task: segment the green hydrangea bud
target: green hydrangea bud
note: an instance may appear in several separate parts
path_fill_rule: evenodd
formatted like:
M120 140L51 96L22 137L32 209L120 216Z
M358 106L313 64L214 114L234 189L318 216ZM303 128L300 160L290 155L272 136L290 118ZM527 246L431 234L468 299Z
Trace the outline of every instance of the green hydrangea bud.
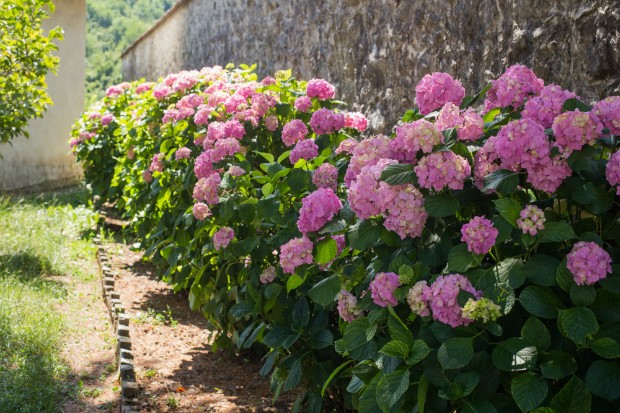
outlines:
M485 323L489 321L496 321L501 315L501 307L485 297L477 300L470 298L466 303L462 310L462 317L465 318L481 321Z

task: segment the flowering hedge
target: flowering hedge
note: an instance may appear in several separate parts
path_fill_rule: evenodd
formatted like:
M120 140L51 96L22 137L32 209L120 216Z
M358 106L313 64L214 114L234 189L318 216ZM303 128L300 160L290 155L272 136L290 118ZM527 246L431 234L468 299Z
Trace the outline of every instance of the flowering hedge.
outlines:
M110 201L130 220L149 257L162 267L163 277L176 290L188 290L190 307L201 310L219 336L214 345L256 349L265 355L261 375L270 374L274 394L303 386L294 409L306 411L417 412L571 412L614 411L620 408L620 268L616 263L620 257L620 159L616 137L620 132L620 97L610 97L590 107L571 92L544 82L525 66L513 66L478 95L468 97L460 83L444 72L426 75L416 88L416 108L404 114L391 135L363 136L368 122L360 113L349 113L335 97L335 88L324 80L298 81L285 71L258 82L250 67L209 68L170 75L156 83L123 84L109 89L104 100L84 114L75 126L72 147L85 168L85 177L100 201Z

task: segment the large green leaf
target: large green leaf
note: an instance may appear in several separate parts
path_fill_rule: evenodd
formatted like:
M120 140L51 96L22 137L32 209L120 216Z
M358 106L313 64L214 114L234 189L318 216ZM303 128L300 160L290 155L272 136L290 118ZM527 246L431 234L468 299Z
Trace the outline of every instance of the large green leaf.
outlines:
M551 401L551 407L558 413L590 413L591 409L591 394L587 389L584 383L577 376L573 376L569 382L555 395Z
M585 380L587 388L594 394L605 399L613 401L620 398L620 365L616 362L598 360L593 363L587 371Z
M288 348L298 340L300 334L293 331L287 326L276 326L269 330L265 335L263 339L263 343L268 346L274 348Z
M437 356L441 366L445 369L457 369L466 366L472 359L474 355L473 346L473 339L469 338L454 337L447 340L442 344L438 350Z
M570 294L571 300L575 306L588 306L592 304L596 298L596 291L593 286L583 285L579 285L573 284L570 290Z
M398 185L405 184L409 183L414 184L417 182L415 173L413 171L413 164L392 164L386 166L383 170L380 177L381 180L386 182L391 185Z
M425 359L429 355L431 351L430 347L424 341L420 339L416 339L411 347L410 356L407 360L407 365L414 365Z
M540 369L543 377L555 380L560 380L576 372L578 367L576 362L572 355L563 351L558 350L554 350L544 355L540 365Z
M287 391L291 390L297 386L301 381L302 375L302 371L301 360L297 358L293 361L288 373L287 377L283 385L283 391Z
M522 338L513 337L497 344L493 350L492 355L492 361L494 366L503 371L516 371L533 368L536 364L538 356L538 349Z
M593 341L589 343L589 347L598 355L605 358L612 359L620 358L620 345L617 341L612 338L608 337L604 337Z
M326 264L330 262L336 258L337 254L337 245L335 240L331 237L327 237L317 243L316 249L317 251L314 258L317 264Z
M313 333L310 338L309 341L310 346L314 349L322 349L331 346L333 343L333 334L330 330L326 329L322 329Z
M539 237L539 242L543 243L554 242L562 242L577 238L577 237L573 229L568 222L562 221L558 222L549 222L545 223L545 228L538 233Z
M387 355L392 357L403 358L407 358L409 351L409 346L405 343L401 341L397 340L392 340L387 343L383 346L379 352Z
M412 333L405 325L395 312L393 308L389 307L390 314L388 320L388 327L390 335L393 340L397 340L402 342L409 346L414 342Z
M537 318L532 316L526 320L521 331L521 335L524 340L533 345L540 351L544 351L548 350L551 344L551 337L549 332L544 323Z
M424 201L424 208L431 217L438 217L436 218L451 216L455 214L460 209L460 203L458 199L446 193L441 193L439 194L427 196Z
M578 344L585 345L587 337L593 335L598 331L599 327L595 314L589 308L583 307L575 307L565 310L560 310L558 320L559 327L561 332Z
M484 192L495 190L502 194L508 194L512 192L516 189L519 184L519 177L518 173L504 169L495 171L488 175L484 179Z
M333 275L320 281L316 284L308 291L308 295L312 301L324 307L328 306L330 304L335 300L336 296L341 290L341 284L339 279L337 275Z
M298 298L294 306L291 315L291 324L294 329L298 331L307 326L309 322L310 316L310 309L307 301L305 297L300 297L302 298Z
M381 233L381 227L376 223L371 220L364 220L350 227L347 236L351 248L359 250L366 250L377 242L379 241Z
M470 268L474 267L480 264L482 257L469 251L467 245L463 243L456 245L452 247L448 255L448 270L451 272L455 272L462 273L466 271Z
M388 413L392 411L409 387L409 370L396 370L396 371L383 375L378 382L376 391L377 403L384 413Z
M547 396L548 388L546 381L533 373L525 373L518 376L514 377L511 383L511 392L514 400L523 413L527 413L539 406Z
M556 272L560 262L557 258L541 254L537 254L532 257L525 265L523 269L529 281L534 284L544 286L552 286L556 285Z
M522 209L521 203L513 199L509 198L496 199L498 200L493 201L497 209L501 216L505 218L512 226L516 228L516 220L520 217L520 213Z
M461 411L461 413L497 413L496 409L491 402L487 401L469 401L465 400L465 405Z
M543 318L554 318L557 316L558 310L562 305L561 300L554 294L553 290L547 287L537 286L528 286L520 293L519 300L522 306L531 314Z

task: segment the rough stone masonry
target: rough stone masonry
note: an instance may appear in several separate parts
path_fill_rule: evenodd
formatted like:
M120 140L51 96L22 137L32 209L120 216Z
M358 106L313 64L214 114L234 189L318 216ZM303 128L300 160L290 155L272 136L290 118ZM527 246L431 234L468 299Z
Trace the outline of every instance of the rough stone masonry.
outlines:
M170 72L228 63L257 63L259 75L273 74L276 70L292 68L295 76L306 79L323 77L338 87L338 96L369 117L376 132L388 132L400 115L413 106L414 87L425 74L444 70L462 81L469 94L479 90L513 63L526 64L548 83L555 83L574 91L588 101L620 92L620 1L614 0L475 0L181 0L175 7L123 54L123 74L126 81L145 77L151 81Z

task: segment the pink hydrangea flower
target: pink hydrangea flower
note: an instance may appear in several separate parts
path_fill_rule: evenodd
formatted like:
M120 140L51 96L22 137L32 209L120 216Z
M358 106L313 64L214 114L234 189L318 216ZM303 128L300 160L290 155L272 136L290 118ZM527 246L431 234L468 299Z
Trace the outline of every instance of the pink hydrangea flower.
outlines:
M538 162L535 166L528 168L527 182L531 183L533 188L544 191L549 194L555 192L565 179L571 175L572 171L570 168L566 159L560 156L553 157L555 158L546 157L538 160Z
M234 165L229 168L228 172L231 176L236 177L243 175L246 171L242 168L240 166Z
M194 166L194 173L198 179L205 178L209 176L214 173L213 163L212 156L212 151L205 151L198 156L195 161Z
M484 179L486 176L500 169L499 161L499 157L496 153L494 143L497 138L493 136L487 140L481 149L477 151L474 157L474 182L477 188L483 191L485 186Z
M313 247L312 241L305 237L300 238L295 238L280 247L280 264L284 272L291 274L293 274L298 266L305 264L311 264L313 261L312 251Z
M610 185L618 187L616 189L617 196L620 196L620 150L611 155L607 163L606 170L606 178Z
M266 94L262 94L258 93L252 97L252 103L251 107L258 117L263 117L267 112L277 104L277 102L275 98Z
M342 208L342 204L336 194L330 189L320 188L302 199L302 206L300 210L300 215L297 224L298 228L304 235L308 233L317 231L333 218Z
M79 145L80 144L80 140L76 138L72 138L69 143L70 143L70 147L73 148Z
M554 119L562 113L562 108L566 100L577 97L575 93L562 89L559 85L551 84L546 86L541 90L539 95L533 97L527 101L522 112L522 118L535 120L545 128L550 128Z
M209 117L213 109L213 108L210 107L205 105L201 105L197 110L194 116L194 123L197 125L205 125L209 123Z
M344 180L347 187L350 187L351 184L356 178L364 166L368 166L376 164L381 159L392 158L393 152L390 139L383 135L379 135L354 143L353 155L350 161Z
M360 219L366 219L372 216L382 214L386 209L391 200L393 193L389 185L385 182L379 180L384 167L397 161L386 159L381 159L374 165L368 165L363 167L356 180L351 183L348 193L348 199L351 208Z
M415 100L421 114L426 115L437 109L441 108L446 102L451 102L458 106L460 105L465 95L465 91L461 83L448 74L440 72L433 72L435 73L425 75L415 89L416 96Z
M185 147L180 147L182 148L177 149L175 153L175 158L177 161L183 159L189 159L190 155L191 155L191 151L189 148Z
M424 207L424 199L420 191L410 184L393 186L388 189L391 191L390 201L387 205L387 212L384 226L389 230L396 232L402 240L407 237L415 238L421 236L427 219L428 215Z
M362 314L357 304L357 298L352 294L345 290L341 290L338 295L338 302L337 306L338 312L340 316L343 320L347 322L351 322Z
M236 138L225 138L217 141L215 143L213 150L212 149L213 154L211 157L213 162L217 162L223 159L227 156L232 156L238 153L244 152L244 149Z
M153 177L151 172L149 170L145 170L144 172L143 170L142 176L144 180L146 183L150 183L153 181Z
M362 133L367 129L368 125L368 120L362 113L358 112L349 112L345 114L345 127L354 129Z
M407 301L413 313L422 316L429 316L430 312L428 298L431 294L431 290L426 281L418 281L409 291L407 297Z
M147 91L151 90L154 84L153 82L143 82L137 86L135 93L137 94L141 94Z
M451 102L447 102L441 109L438 114L436 118L435 125L439 130L445 130L450 128L454 128L461 125L462 121L460 108Z
M223 248L226 248L233 239L235 235L234 230L228 227L223 227L217 231L213 236L214 249L219 250Z
M274 266L269 266L260 274L259 279L262 284L266 284L270 283L274 281L276 276L276 270Z
M106 126L110 124L114 119L114 115L110 113L106 113L101 117L101 121L102 125Z
M316 135L331 134L337 132L345 126L345 120L344 115L325 108L322 108L313 113L309 123L313 131Z
M269 85L274 84L276 83L276 79L270 76L266 76L261 82L261 85L265 86Z
M587 144L593 144L595 139L599 137L602 131L603 127L598 118L589 112L582 112L576 110L563 113L555 118L553 122L552 127L556 140L556 144L565 154L569 154L573 151L577 151Z
M419 160L419 164L413 168L419 180L419 185L424 188L439 191L446 187L457 190L463 189L465 180L471 175L471 167L465 158L450 151L433 152Z
M464 275L458 274L451 274L443 276L438 276L429 289L422 292L422 299L429 303L433 319L439 321L452 327L465 326L469 325L473 320L462 317L462 308L458 303L458 296L461 290L466 291L474 295L477 299L481 298L482 293L474 288L471 283Z
M457 136L459 140L466 141L475 141L482 137L484 130L484 121L481 115L477 112L470 108L462 113L462 124L457 127Z
M540 163L540 160L549 156L551 150L551 146L543 127L531 119L521 119L509 123L500 130L494 142L494 146L504 168L517 171L521 168L529 169Z
M529 234L533 236L537 235L538 231L543 230L546 219L543 210L534 205L527 205L520 213L520 218L516 222L518 228L522 230L524 234Z
M358 143L358 141L352 138L347 138L341 142L335 152L338 155L343 153L352 154L354 150Z
M239 93L235 93L228 97L224 102L224 107L227 114L233 114L248 107L248 103L246 97Z
M207 218L205 217L211 216L211 212L209 207L205 204L200 202L193 205L192 210L193 216L198 220L202 221Z
M434 146L443 142L443 135L435 125L423 119L410 123L406 123L396 128L396 137L391 143L394 155L398 160L411 163L415 161L417 152L421 150L425 153L431 153Z
M566 264L568 269L572 274L574 280L577 285L591 285L602 279L606 278L607 274L612 272L610 254L594 242L588 242L582 241L575 244L570 252L567 256Z
M466 224L462 226L461 231L462 236L461 240L466 243L469 251L478 254L486 254L494 245L499 233L497 229L493 225L491 221L481 216L477 216L473 218Z
M301 159L309 160L314 158L318 156L318 147L313 140L310 139L308 140L299 141L295 146L291 152L289 156L290 161L293 165Z
M315 97L320 100L324 100L333 99L335 96L335 87L326 81L322 79L312 79L307 83L306 92L307 96L311 98Z
M216 172L208 177L199 179L194 188L193 193L193 198L197 201L205 201L206 203L211 205L219 203L218 188L221 181L221 177Z
M272 115L273 116L268 116L265 120L265 126L269 131L274 132L278 127L278 121L277 117Z
M319 166L313 173L312 181L314 185L318 188L328 188L333 190L334 192L337 191L338 183L338 169L334 166L328 163L324 163Z
M383 272L376 275L371 282L369 287L373 301L377 305L381 307L394 306L398 305L398 302L394 296L394 292L401 284L398 275L392 272L383 273Z
M537 95L542 89L544 85L543 80L537 78L533 71L525 66L521 65L513 65L506 70L498 79L492 82L493 84L487 94L485 105L486 110L490 110L494 108L504 108L510 106L514 108L518 108L524 103L526 99L532 95Z
M156 85L153 89L153 96L158 100L162 100L172 93L172 89L169 86L165 85Z
M244 126L236 119L232 119L225 122L223 129L223 138L234 138L240 140L245 136L246 132Z
M282 130L282 140L284 144L288 147L292 146L297 142L305 139L308 133L308 129L303 121L299 119L293 119L285 125Z
M310 98L306 96L302 96L298 98L297 98L294 104L295 109L296 109L301 112L306 113L309 111L312 106L312 102Z
M181 98L176 104L176 109L189 108L195 108L199 106L204 103L204 97L198 94L192 93Z
M620 96L610 96L596 104L591 112L598 117L603 124L613 135L620 136Z
M152 172L163 172L164 167L163 162L165 158L165 154L163 153L158 153L153 156L151 164L149 170Z

